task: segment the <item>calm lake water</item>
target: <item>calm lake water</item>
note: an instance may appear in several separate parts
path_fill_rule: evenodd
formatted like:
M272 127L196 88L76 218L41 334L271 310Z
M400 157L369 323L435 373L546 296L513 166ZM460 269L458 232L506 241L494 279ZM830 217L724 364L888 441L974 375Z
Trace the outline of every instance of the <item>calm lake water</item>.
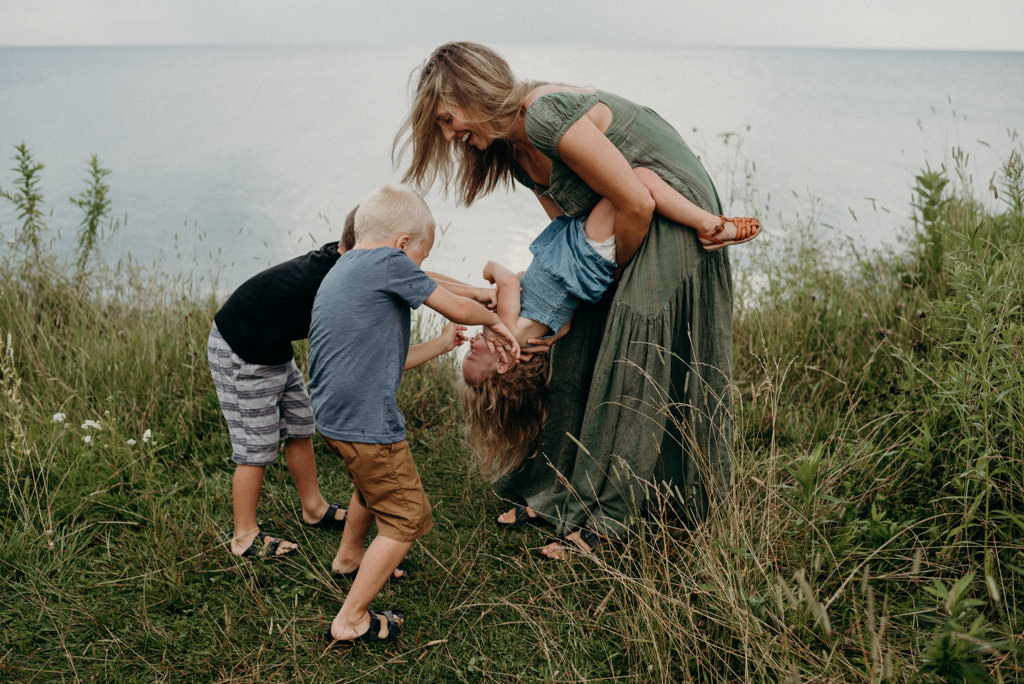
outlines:
M11 189L14 145L24 140L43 165L42 187L60 245L71 244L80 217L66 199L83 191L87 159L95 152L111 171L112 205L123 226L105 249L113 261L128 252L144 264L156 259L167 271L184 270L222 294L262 268L336 238L346 212L373 189L400 178L391 161L392 141L407 108L409 74L434 46L394 47L0 48L0 155L0 187ZM773 239L785 237L786 227L813 216L827 231L870 247L897 243L893 236L907 229L914 173L949 162L953 147L964 149L979 192L1016 144L1009 137L1024 120L1024 53L986 53L784 49L623 49L511 45L497 47L521 77L593 85L651 106L677 127L712 172L730 214L759 210ZM528 244L546 222L537 200L522 190L496 193L467 209L432 192L427 198L444 232L426 266L474 281L488 257L521 269L529 262ZM9 238L17 218L6 203L0 209L0 233Z

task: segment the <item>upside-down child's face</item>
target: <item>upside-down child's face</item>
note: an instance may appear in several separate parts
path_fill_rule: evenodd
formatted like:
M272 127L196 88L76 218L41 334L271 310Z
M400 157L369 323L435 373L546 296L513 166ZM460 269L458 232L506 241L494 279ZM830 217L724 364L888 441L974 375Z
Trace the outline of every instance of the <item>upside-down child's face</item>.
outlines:
M463 361L462 370L464 380L469 384L476 386L482 384L497 374L500 357L496 351L492 352L489 348L482 334L478 334L471 340L469 352Z

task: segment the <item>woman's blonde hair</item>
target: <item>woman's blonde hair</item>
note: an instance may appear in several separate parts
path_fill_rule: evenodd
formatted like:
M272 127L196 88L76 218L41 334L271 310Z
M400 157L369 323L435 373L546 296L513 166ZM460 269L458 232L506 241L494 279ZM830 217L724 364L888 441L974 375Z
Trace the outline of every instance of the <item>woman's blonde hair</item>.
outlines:
M505 60L491 49L473 42L451 42L438 47L412 75L410 81L418 75L411 111L394 139L393 160L397 163L411 146L412 160L402 182L411 182L423 193L439 178L446 195L454 182L457 201L468 206L480 195L489 193L499 185L512 185L513 154L512 145L504 139L522 112L522 105L528 94L540 83L518 81ZM467 109L480 114L481 118L473 123L487 122L496 137L485 151L467 145L451 145L436 122L436 111L439 104Z
M473 385L460 380L458 391L467 426L467 436L481 470L487 476L497 478L514 470L537 448L548 409L547 381L549 368L548 354L539 353L503 374L497 374L480 384Z

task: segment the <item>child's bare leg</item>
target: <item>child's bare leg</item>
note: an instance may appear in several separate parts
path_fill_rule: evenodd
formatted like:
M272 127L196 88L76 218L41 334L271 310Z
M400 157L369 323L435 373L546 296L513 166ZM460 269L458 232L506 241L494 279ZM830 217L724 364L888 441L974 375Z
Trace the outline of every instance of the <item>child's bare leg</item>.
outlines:
M373 515L358 500L354 493L350 502L346 519L346 525L338 551L332 562L332 574L345 574L350 573L358 569L361 575L361 565L365 556L364 545L370 526L373 521ZM392 578L396 580L404 579L405 568L400 569L395 568L392 572ZM351 526L353 531L349 532Z
M614 215L615 211L614 207L610 201L606 199L601 199L593 208L587 218L584 228L585 235L589 240L600 243L605 241L614 235Z
M360 565L360 569L345 600L341 609L332 622L331 634L334 639L351 640L366 632L370 623L370 617L367 611L371 601L375 598L412 546L412 542L404 542L377 536L367 549ZM382 620L381 631L378 636L382 638L387 636L387 622ZM346 535L354 520L350 520L345 529Z
M728 244L744 242L756 236L760 230L760 223L755 219L725 219L709 212L695 204L670 185L655 172L646 168L639 167L633 169L636 176L648 190L655 201L657 213L670 220L693 229L697 232L705 249L718 249Z
M364 556L364 545L370 527L373 521L373 514L359 502L357 494L353 494L350 501L347 514L346 524L339 547L338 551L332 562L332 572L339 574L348 573L360 567Z
M233 501L234 532L231 544L231 552L241 556L253 543L260 530L257 521L257 507L264 476L264 466L237 464L233 477L232 495ZM282 540L276 551L276 555L281 555L297 548L293 542Z
M295 483L301 502L303 521L308 524L314 524L320 521L327 511L329 505L322 495L317 480L316 462L312 438L288 439L285 443L285 456L287 465ZM345 513L342 509L334 515L339 521L345 518Z
M670 185L655 172L646 168L639 167L633 169L634 173L649 191L656 204L656 212L673 221L691 228L700 233L711 233L721 222L718 216L707 211L692 202Z

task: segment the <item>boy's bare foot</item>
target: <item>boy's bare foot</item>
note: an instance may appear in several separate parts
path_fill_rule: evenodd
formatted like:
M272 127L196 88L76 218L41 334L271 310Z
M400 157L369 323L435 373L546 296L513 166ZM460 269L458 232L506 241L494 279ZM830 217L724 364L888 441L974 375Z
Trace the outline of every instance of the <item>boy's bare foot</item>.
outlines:
M245 537L237 537L232 540L231 549L233 554L243 557L250 557L265 558L282 556L297 549L298 545L290 541L279 538L269 537L263 531L259 531L249 539L249 545L245 546Z
M394 641L404 621L404 614L398 610L378 611L368 610L364 616L355 623L338 625L339 619L336 617L326 635L329 641L336 645L347 645L359 642Z
M314 512L312 516L307 517L306 510L303 511L303 523L307 526L322 529L339 531L344 529L347 516L347 509L343 508L340 503L330 503L329 505L325 503L325 507L322 511Z
M332 564L332 576L337 579L342 579L355 580L359 570L359 564L352 569L347 571L336 570ZM403 564L399 564L392 573L389 581L394 581L399 582L409 577L410 573L407 567Z

